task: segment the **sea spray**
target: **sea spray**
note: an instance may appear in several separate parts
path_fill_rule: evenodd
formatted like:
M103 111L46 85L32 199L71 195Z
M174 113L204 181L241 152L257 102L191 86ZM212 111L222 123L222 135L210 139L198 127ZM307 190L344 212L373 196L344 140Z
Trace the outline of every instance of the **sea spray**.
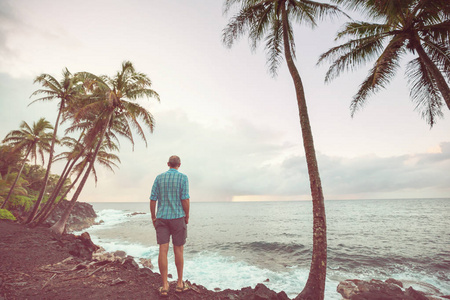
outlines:
M238 289L263 283L276 292L283 290L292 298L302 290L308 277L312 243L311 220L311 204L307 202L273 202L269 203L192 203L190 223L188 227L188 241L185 248L185 277L193 282L203 285L209 289ZM335 289L339 282L346 279L368 280L373 279L385 280L390 277L419 284L430 284L436 287L444 294L450 294L450 281L448 273L450 266L447 247L450 242L450 237L446 231L450 226L450 201L445 199L408 200L327 201L328 241L328 266L326 286L326 299L342 299ZM94 241L109 251L122 250L135 257L151 258L157 270L158 247L148 210L148 203L95 203L94 207L104 222L88 229ZM169 272L176 277L176 270L173 260L173 252L169 251ZM134 216L132 212L145 212Z

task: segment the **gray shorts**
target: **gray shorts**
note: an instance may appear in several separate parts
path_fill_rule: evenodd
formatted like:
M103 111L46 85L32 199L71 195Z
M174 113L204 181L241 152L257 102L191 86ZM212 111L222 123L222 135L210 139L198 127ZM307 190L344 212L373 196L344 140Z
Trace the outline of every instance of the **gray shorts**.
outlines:
M187 225L184 216L183 218L173 219L157 219L155 223L156 232L157 236L157 242L159 245L169 243L171 234L172 236L172 242L174 246L181 246L185 244L187 236Z

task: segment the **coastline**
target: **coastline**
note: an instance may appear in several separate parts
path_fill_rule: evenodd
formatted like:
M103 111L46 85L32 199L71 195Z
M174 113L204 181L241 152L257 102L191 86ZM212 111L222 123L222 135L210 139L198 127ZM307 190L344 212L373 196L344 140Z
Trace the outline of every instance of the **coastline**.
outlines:
M28 228L23 225L9 221L0 220L0 296L4 299L159 299L158 290L161 284L160 275L148 268L142 268L126 260L122 262L95 262L70 254L74 252L74 245L80 244L76 236L72 234L65 234L60 237L53 235L46 227ZM250 299L260 297L257 299L289 299L284 291L277 293L269 289L264 284L259 284L254 288L247 287L240 290L231 290L215 291L209 290L202 286L191 282L193 289L185 292L181 295L175 294L175 281L172 281L168 299Z
M101 245L94 245L87 232L80 235L68 234L57 236L51 233L47 227L37 227L32 229L12 221L0 220L0 299L159 299L158 289L161 285L160 275L149 268L139 266L132 257L127 256L122 250L118 260L119 253L95 252ZM376 280L365 281L356 279L342 281L337 288L343 299L382 299L398 299L425 300L450 299L450 296L444 296L430 285L427 293L419 291L397 280L390 278L384 281ZM271 290L262 283L257 284L254 288L246 287L239 290L223 289L209 290L205 287L191 282L193 289L182 294L175 294L175 282L172 278L168 299L185 299L189 300L200 299L264 299L283 300L290 299L284 291L276 292ZM99 257L103 255L109 258L105 260Z

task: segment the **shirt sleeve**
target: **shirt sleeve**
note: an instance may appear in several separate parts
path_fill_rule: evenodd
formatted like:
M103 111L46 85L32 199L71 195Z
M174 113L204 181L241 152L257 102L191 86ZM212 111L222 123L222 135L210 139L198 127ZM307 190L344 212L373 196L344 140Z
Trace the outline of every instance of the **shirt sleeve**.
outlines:
M190 199L189 192L189 184L187 176L185 176L181 189L181 200L183 200Z
M156 177L156 178L153 185L151 193L150 200L157 201L159 197L159 192L158 177Z

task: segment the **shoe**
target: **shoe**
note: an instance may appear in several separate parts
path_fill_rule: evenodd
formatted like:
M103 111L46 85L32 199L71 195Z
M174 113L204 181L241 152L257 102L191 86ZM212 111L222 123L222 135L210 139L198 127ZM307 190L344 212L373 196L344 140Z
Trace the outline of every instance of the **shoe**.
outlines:
M188 283L184 282L183 281L183 285L182 287L176 286L175 292L177 293L181 293L186 291L190 289L191 289L191 287Z
M161 287L157 290L159 291L159 295L162 297L168 297L168 289L163 289L165 288Z

